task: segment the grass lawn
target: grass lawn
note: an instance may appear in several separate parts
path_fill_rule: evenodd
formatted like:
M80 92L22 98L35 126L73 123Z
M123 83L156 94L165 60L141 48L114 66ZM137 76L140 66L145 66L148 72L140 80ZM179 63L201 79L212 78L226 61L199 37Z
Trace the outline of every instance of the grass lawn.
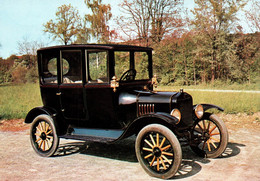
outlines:
M199 91L195 89L206 89L205 87L197 86L186 86L185 88L184 86L184 91L192 95L194 104L203 103L205 103L214 104L224 108L225 109L224 113L247 113L249 114L260 111L260 93L235 92L217 92ZM181 87L171 86L161 86L156 89L159 91L179 91ZM227 89L230 87L226 86L222 86L224 90L233 90L231 89ZM213 90L223 90L220 88L216 88ZM243 85L240 90L245 90ZM207 88L212 90L212 87ZM191 90L188 89L193 89Z
M31 109L38 106L42 105L39 86L38 84L24 84L22 85L10 85L0 86L0 119L9 119L24 118ZM225 113L247 113L249 114L260 111L260 93L242 93L234 92L236 93L226 92L205 92L193 90L192 91L186 91L193 96L193 100L194 104L201 103L206 103L215 104L225 109ZM157 90L168 91L174 91L179 90L179 87L158 87ZM196 87L192 87L191 89L202 89L200 85ZM185 92L186 87L184 87Z
M21 118L25 118L28 112L33 108L42 105L39 86L38 84L24 84L20 85L16 85L0 86L0 119L10 119Z

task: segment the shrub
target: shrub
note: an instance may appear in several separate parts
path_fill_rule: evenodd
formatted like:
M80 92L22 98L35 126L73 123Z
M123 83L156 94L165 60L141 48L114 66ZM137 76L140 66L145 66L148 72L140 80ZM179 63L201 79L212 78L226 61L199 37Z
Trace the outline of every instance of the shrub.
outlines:
M19 66L16 66L13 70L11 74L12 74L12 79L14 83L26 83L26 80L27 68L21 65L17 65Z
M28 70L25 77L26 81L26 82L31 83L36 83L38 79L38 72L37 67L33 67L29 69Z

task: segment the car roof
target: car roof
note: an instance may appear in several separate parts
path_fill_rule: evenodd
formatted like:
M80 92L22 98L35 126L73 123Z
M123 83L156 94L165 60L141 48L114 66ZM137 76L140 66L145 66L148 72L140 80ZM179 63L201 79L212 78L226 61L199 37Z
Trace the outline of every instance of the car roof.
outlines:
M71 45L62 45L46 47L39 49L38 51L50 50L57 49L72 49L83 48L100 49L114 50L123 51L149 51L153 50L153 49L149 47L135 46L131 45L115 44L73 44Z

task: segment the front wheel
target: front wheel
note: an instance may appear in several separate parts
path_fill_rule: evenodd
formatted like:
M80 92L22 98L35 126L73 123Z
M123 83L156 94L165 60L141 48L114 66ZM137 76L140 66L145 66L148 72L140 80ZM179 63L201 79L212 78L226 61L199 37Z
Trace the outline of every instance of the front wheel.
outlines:
M182 159L182 153L181 148L179 142L176 137L171 130L166 127L162 125L156 124L152 124L145 127L141 130L137 136L135 145L136 155L139 162L145 171L151 176L166 179L173 177L178 170L180 166Z
M193 144L192 142L191 148L194 152L200 156L205 156L208 158L215 158L220 156L225 150L227 146L228 142L228 132L226 127L224 123L220 118L213 114L207 113L206 112L202 119L195 121L194 126L192 132L192 138Z
M30 132L30 138L33 149L35 150L38 155L45 157L49 157L53 155L56 151L58 147L59 143L59 138L57 135L56 128L52 118L47 115L43 114L38 116L33 120L33 121Z

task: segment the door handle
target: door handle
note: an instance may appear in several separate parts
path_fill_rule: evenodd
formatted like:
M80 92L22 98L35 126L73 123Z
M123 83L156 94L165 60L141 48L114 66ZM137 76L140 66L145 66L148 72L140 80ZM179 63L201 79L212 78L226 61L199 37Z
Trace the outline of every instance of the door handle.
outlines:
M61 92L57 92L56 95L59 95L57 96L61 95Z

